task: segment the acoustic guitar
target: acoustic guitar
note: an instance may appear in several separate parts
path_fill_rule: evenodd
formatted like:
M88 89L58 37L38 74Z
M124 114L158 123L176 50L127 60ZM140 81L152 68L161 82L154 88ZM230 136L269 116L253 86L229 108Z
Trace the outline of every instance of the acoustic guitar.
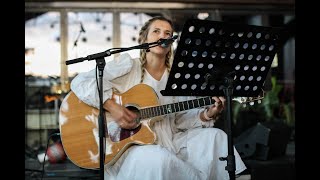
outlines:
M105 133L105 165L109 166L113 165L130 146L135 145L141 145L154 144L156 140L156 135L152 129L153 123L161 119L161 115L173 113L214 104L214 100L210 97L206 97L180 102L170 104L160 105L156 94L152 87L144 84L138 84L127 91L123 93L113 93L112 99L117 103L137 113L140 125L136 128L131 130L123 129L114 121L109 113L105 111L106 122ZM77 97L71 90L64 98L60 107L59 118L59 125L62 143L65 152L69 159L76 165L82 168L91 169L99 169L99 131L98 121L99 109L88 105L77 98ZM262 97L252 98L247 98L242 97L231 99L242 104L262 99Z

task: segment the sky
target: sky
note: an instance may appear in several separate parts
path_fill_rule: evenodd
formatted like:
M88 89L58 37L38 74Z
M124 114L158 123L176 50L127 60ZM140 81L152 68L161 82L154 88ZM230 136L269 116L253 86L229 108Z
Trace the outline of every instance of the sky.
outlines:
M26 51L25 58L25 75L45 76L61 76L60 40L60 16L58 12L48 12L25 22L25 48L31 51ZM68 60L87 56L88 55L105 51L111 48L120 48L118 47L112 47L112 13L84 12L69 12L68 15L69 20L68 25L69 29L68 36ZM120 13L121 25L121 43L120 47L129 47L137 45L138 33L141 26L151 17L142 13ZM68 65L68 73L70 77L77 73L88 71L94 68L96 64L95 61L84 61L82 62ZM133 50L125 52L130 54L133 57L138 57L139 53L139 50ZM113 56L105 57L106 61L111 60ZM83 28L81 30L81 23Z

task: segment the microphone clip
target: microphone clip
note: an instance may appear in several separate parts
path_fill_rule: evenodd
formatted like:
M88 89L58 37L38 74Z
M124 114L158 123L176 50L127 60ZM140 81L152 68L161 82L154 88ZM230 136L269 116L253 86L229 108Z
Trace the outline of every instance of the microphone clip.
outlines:
M158 45L163 46L161 47L166 48L170 46L178 37L178 35L175 35L167 39L159 39Z

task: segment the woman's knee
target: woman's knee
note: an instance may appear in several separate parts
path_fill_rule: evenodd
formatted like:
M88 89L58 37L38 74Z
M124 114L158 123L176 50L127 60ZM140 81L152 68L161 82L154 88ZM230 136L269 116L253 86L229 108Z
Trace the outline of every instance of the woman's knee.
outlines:
M162 147L158 145L147 145L143 146L137 146L133 148L129 155L130 156L138 162L145 165L150 164L156 164L160 165L172 158L173 154L170 153L167 149Z
M200 135L201 133L201 137L203 135L205 135L205 137L214 138L222 139L227 138L227 134L222 130L217 128L205 128L200 130L202 131L198 134Z

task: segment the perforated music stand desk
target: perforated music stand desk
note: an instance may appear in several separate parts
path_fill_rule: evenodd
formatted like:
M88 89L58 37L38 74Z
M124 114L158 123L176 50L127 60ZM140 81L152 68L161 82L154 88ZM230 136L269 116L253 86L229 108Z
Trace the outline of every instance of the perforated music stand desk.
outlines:
M222 159L229 161L226 170L229 170L230 179L234 179L234 161L233 146L231 128L231 96L238 97L257 97L260 93L266 77L276 53L282 46L284 42L283 33L285 33L283 28L257 26L242 24L234 24L223 22L205 20L191 19L186 21L183 28L174 57L174 59L168 81L165 90L161 91L162 95L167 96L226 96L227 100L227 109L225 114L228 120L227 131L228 136L229 156ZM229 91L229 95L225 94Z

